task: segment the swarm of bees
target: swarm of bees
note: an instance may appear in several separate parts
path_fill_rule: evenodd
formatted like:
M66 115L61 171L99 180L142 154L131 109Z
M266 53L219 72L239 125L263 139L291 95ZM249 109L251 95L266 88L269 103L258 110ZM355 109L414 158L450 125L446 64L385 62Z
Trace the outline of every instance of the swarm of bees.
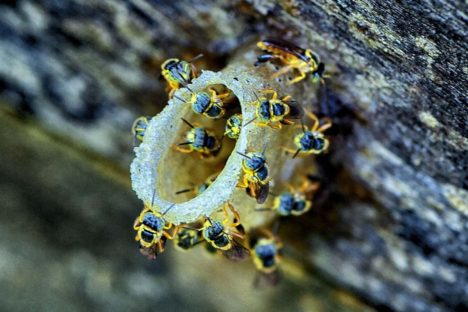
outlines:
M229 90L222 90L210 86L199 92L192 91L189 86L192 80L198 76L193 62L198 56L189 61L172 58L165 61L161 66L162 74L167 83L167 90L169 98L173 97L190 106L193 113L207 120L225 121L224 132L218 137L214 130L197 123L182 119L188 128L180 142L174 145L174 149L178 152L197 155L201 159L213 158L217 156L223 144L224 136L235 141L242 135L242 129L248 127L267 127L277 132L284 126L292 126L298 129L297 134L291 138L289 146L283 146L284 152L291 154L293 158L323 153L328 149L329 142L324 133L332 124L330 119L326 118L319 119L314 113L307 111L288 94L279 95L277 90L269 89L261 90L254 94L255 100L250 103L255 110L255 118L246 121L240 112L233 112L231 107L233 96ZM271 284L276 284L283 243L278 236L277 226L274 230L256 229L246 233L242 224L241 217L233 205L228 202L211 216L206 216L195 222L176 226L165 220L165 214L175 206L163 207L156 206L153 201L146 204L134 223L135 239L139 244L141 253L151 259L156 259L164 250L168 240L173 242L176 249L186 251L203 244L210 253L220 254L231 260L237 261L251 258L259 273L260 279L256 279L256 285L261 278ZM256 207L256 211L273 213L279 218L300 216L308 212L313 204L313 198L320 185L318 181L310 176L304 176L301 183L297 186L285 185L278 195L270 193L271 176L266 153L268 146L264 145L263 150L248 150L244 153L236 151L241 157L242 172L237 187L242 189L260 205L266 202L269 195L275 196L270 207ZM254 67L269 62L281 67L271 77L273 78L290 73L296 74L287 84L298 83L305 80L308 75L314 84L324 81L325 66L310 49L302 49L290 43L274 39L265 39L256 44L265 53L257 57ZM138 117L131 128L135 142L140 142L144 140L146 130L150 123L148 117ZM190 193L196 197L212 185L218 173L207 178L202 184L174 192L175 194ZM190 93L189 98L179 97L173 93L180 88L186 88ZM305 125L305 117L313 123L309 126Z

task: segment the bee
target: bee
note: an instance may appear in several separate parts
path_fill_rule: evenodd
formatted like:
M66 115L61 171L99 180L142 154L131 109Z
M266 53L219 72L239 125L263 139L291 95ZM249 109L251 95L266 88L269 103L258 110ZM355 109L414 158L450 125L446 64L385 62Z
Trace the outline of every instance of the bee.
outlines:
M268 126L274 129L281 129L282 124L289 125L295 123L285 118L288 117L294 119L302 118L303 110L296 102L291 100L291 96L286 96L281 99L278 99L278 95L276 91L269 89L265 90L262 90L263 95L259 97L255 94L257 98L253 103L256 107L255 117L244 125L245 126L256 120L256 124L260 126ZM270 99L266 96L270 94L271 95Z
M312 205L312 201L306 198L305 194L298 192L294 192L289 191L281 193L279 196L275 197L273 204L273 208L259 208L255 211L275 211L278 215L283 216L298 216L303 214L310 210Z
M203 183L193 188L184 189L176 192L175 194L178 195L183 193L192 192L197 196L204 192L216 179L219 173L215 173L207 178Z
M213 220L207 216L206 219L201 230L203 238L214 248L221 251L229 260L241 260L245 258L249 255L248 249L242 246L242 244L234 239L235 236L240 239L244 239L244 232L240 222L240 217L237 211L233 208L231 204L227 203L227 206L234 216L233 221L231 219L227 211L225 206L223 210L225 217L222 222Z
M134 139L134 140L142 142L145 134L146 129L149 123L148 118L150 117L142 116L135 120L132 126L132 132Z
M167 238L168 239L173 239L178 230L178 226L173 226L173 224L168 222L164 219L164 215L175 206L173 205L166 209L164 213L157 212L153 209L154 193L151 205L145 204L144 208L136 219L134 223L133 227L137 232L135 239L140 245L140 251L151 259L155 259L157 255L164 251ZM172 227L172 233L168 232Z
M285 66L274 74L272 78L278 77L288 72L296 70L299 74L287 84L293 84L303 80L310 72L312 83L323 82L325 67L324 63L320 62L319 57L310 50L301 48L289 42L275 39L266 39L257 43L257 47L267 53L259 56L258 55L257 62L253 65L257 66L261 63L272 61L277 61Z
M309 175L304 178L302 183L300 187L296 189L289 185L288 186L288 191L283 192L279 195L274 198L273 204L273 208L257 208L256 211L274 211L280 216L299 216L307 212L311 209L312 205L312 198L315 191L319 188L320 184L317 180L314 179Z
M182 118L182 119L191 129L186 133L185 137L186 141L182 143L177 144L176 149L177 150L183 153L190 153L194 151L199 153L202 158L210 157L211 156L215 156L219 151L221 147L221 143L219 139L215 136L214 132L203 127L197 125L193 125L186 120ZM189 148L184 148L185 144Z
M195 66L191 62L203 56L204 55L200 54L189 61L186 61L175 58L171 58L166 60L161 66L161 75L164 77L168 84L167 90L169 93L169 97L171 98L174 92L182 85L184 86L190 83L193 78L196 78L197 75Z
M223 100L230 96L230 92L227 92L219 94L213 89L209 88L208 92L199 92L197 93L190 90L192 94L191 98L188 102L179 97L175 97L183 102L190 103L192 109L196 114L200 114L209 118L214 119L218 119L224 116L226 110L223 106Z
M261 237L251 241L251 253L254 264L259 273L255 279L254 284L257 288L262 282L272 286L278 283L279 277L279 273L278 268L281 261L281 257L282 243L276 235L274 235L270 232L262 231L264 233Z
M296 150L288 148L284 148L286 152L293 153L293 158L297 157L301 152L305 155L315 154L319 154L326 150L329 145L329 141L324 136L323 132L332 126L332 121L328 118L324 118L325 122L320 127L320 122L316 115L310 112L307 112L307 116L313 121L313 125L310 129L301 122L301 126L302 132L298 134L294 137L294 142L297 148Z
M242 114L234 114L228 119L225 127L225 131L224 135L232 139L237 140L239 136L241 131L243 118L242 119Z
M269 181L272 179L269 175L269 170L268 166L266 162L265 151L266 145L262 153L248 153L247 155L237 152L240 155L244 158L242 162L242 167L244 175L242 180L237 187L246 188L248 194L252 197L256 199L259 204L263 203L266 199L268 195L269 191Z
M178 249L186 251L192 248L203 241L203 239L200 235L200 233L197 229L185 228L181 228L177 233L174 239L174 244Z

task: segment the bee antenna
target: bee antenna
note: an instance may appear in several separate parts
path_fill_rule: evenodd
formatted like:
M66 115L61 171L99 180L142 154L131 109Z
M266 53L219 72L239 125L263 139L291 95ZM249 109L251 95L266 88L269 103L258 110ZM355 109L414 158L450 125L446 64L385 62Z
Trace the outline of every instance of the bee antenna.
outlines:
M167 214L175 205L176 204L172 204L169 208L166 209L162 215L163 216Z
M181 102L187 103L187 101L186 101L180 97L175 95L172 96L180 101L183 101Z
M256 120L257 117L255 117L249 121L245 123L243 127L245 127L251 123Z
M268 145L269 144L265 144L265 145L262 151L262 155L265 156L266 149Z
M189 90L193 95L194 93L194 91L187 86L189 85L186 85L185 88Z
M154 189L153 191L151 203L151 208L154 206L154 202L156 190Z
M195 128L192 124L185 119L183 118L181 118L183 122L189 126L189 127L193 129L194 128Z
M280 220L281 219L276 219L275 223L273 225L272 230L272 234L275 236L277 236L278 232L279 232Z
M271 211L273 210L269 208L261 207L263 208L255 208L255 209L254 211L258 212Z
M193 228L193 227L181 226L181 228L190 230L194 230L198 231L200 229Z
M193 144L195 142L185 142L181 143L179 143L176 145L180 146Z
M292 159L296 158L302 149L300 147L294 154L292 158L294 158Z
M213 224L211 218L207 216L206 218L210 224L211 226Z
M185 193L195 190L192 188L188 188L190 189L186 189L180 190L174 193L177 195L184 193Z
M258 102L259 100L259 99L258 95L254 92L253 93L254 95L257 100Z
M252 159L250 157L245 154L244 154L240 152L236 151L236 153L248 159Z
M204 56L203 53L201 53L197 55L188 61L189 63L190 61L190 63L203 57Z
M306 132L304 122L302 116L300 120L303 133L305 133Z

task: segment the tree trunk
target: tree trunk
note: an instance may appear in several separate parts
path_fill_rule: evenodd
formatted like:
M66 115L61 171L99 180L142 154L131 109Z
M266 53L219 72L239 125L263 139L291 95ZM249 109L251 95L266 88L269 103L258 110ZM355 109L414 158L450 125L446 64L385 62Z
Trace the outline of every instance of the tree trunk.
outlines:
M164 82L158 78L160 64L169 57L188 58L202 52L204 67L216 70L224 67L237 49L264 36L287 39L318 52L330 75L321 91L321 100L312 104L317 112L331 116L334 122L331 151L317 159L323 186L311 213L307 217L285 224L286 257L296 259L292 266L311 268L306 278L296 279L288 268L284 273L287 285L295 285L295 291L305 288L305 295L288 306L275 305L280 293L270 307L297 309L320 306L324 310L363 311L362 301L370 308L392 311L468 311L468 221L467 160L468 140L466 92L467 47L466 4L461 1L298 1L148 1L87 1L19 0L0 3L0 93L4 130L7 137L19 139L2 143L2 185L28 185L27 204L21 206L19 198L13 205L31 217L35 215L35 198L40 198L40 207L47 207L52 201L56 207L34 221L33 232L46 228L45 239L57 243L58 247L38 240L46 259L57 253L88 250L97 261L104 259L99 250L85 247L106 234L98 231L79 247L66 238L55 240L62 215L49 183L52 176L32 174L40 166L46 166L48 157L39 158L36 163L13 162L20 145L33 151L48 150L61 153L52 141L60 141L87 160L84 166L95 172L86 178L59 162L50 170L71 173L57 176L56 188L70 195L72 202L81 197L80 183L91 183L105 171L119 172L127 168L132 156L129 128L137 115L155 115L165 104ZM132 220L103 225L102 215L75 204L72 213L82 217L89 214L89 227L96 226L104 232L122 232L122 227L130 227ZM174 267L195 279L206 279L210 271L196 272L186 268L176 254ZM46 131L53 138L40 147L28 139L28 132ZM139 261L132 257L127 276L140 276ZM109 178L102 197L110 196L119 189ZM218 310L220 301L193 292L211 302L208 309ZM185 304L201 308L201 301L182 296ZM70 221L69 230L79 236L81 226ZM135 294L121 300L140 300L142 293L135 290ZM235 266L229 266L227 277L235 280ZM15 178L14 169L35 183ZM320 294L324 303L319 303L308 287ZM125 201L135 204L134 195L127 192ZM105 163L104 168L93 164L89 157ZM8 218L16 217L16 208L7 210ZM119 244L99 241L105 249ZM101 305L91 298L88 302L91 308ZM14 120L17 116L26 117L19 126ZM184 277L179 277L177 287L183 289ZM29 288L24 285L16 288L19 292ZM52 191L39 197L35 192ZM163 301L149 296L145 300ZM149 264L143 273L150 275ZM123 264L125 254L116 262ZM135 215L137 207L128 207ZM20 171L22 166L32 173ZM105 292L110 300L118 300Z

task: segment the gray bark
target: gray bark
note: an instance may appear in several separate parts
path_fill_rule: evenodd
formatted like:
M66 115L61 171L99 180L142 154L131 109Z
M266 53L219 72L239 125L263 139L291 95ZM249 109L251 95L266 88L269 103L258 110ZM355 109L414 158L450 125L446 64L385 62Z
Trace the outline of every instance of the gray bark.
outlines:
M311 214L306 218L285 224L287 255L301 259L302 265L310 265L325 283L325 293L337 287L351 291L356 298L379 310L400 311L444 311L468 309L468 228L467 157L468 141L466 89L467 49L466 4L461 1L417 1L413 2L367 1L176 1L37 1L20 0L0 3L0 96L4 112L13 110L36 128L45 130L83 155L96 155L118 171L126 168L132 156L129 128L136 115L154 115L165 104L164 84L158 79L160 63L168 57L187 57L205 52L204 66L211 69L221 68L236 48L265 35L290 39L304 47L310 47L318 52L332 74L326 85L327 102L313 103L317 111L332 116L335 124L330 153L318 158L323 187ZM11 142L2 146L1 162L13 161L16 146ZM22 185L8 166L2 166L4 184ZM30 194L43 189L41 178L31 176ZM65 174L56 187L67 194L72 194ZM120 233L124 222L100 228ZM133 206L136 201L129 192L124 198ZM87 213L76 206L70 213L83 215ZM341 309L360 310L362 306L344 305ZM26 203L30 214L35 207L32 199ZM43 217L58 216L56 210L44 213ZM326 295L327 302L338 301L333 295ZM101 217L92 217L89 227ZM52 200L52 196L42 201L43 205ZM34 144L24 139L23 146ZM46 221L34 220L39 226ZM108 195L115 189L102 191Z

